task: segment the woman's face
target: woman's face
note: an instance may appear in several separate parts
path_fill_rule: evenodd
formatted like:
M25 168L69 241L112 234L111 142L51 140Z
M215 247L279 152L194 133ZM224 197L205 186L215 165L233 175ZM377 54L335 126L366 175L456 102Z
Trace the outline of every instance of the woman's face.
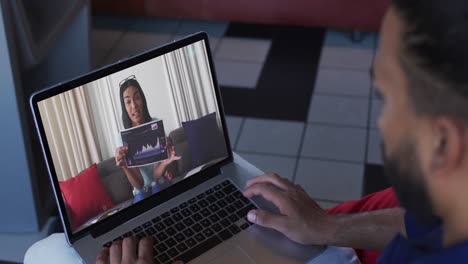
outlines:
M132 122L132 126L136 126L142 124L143 118L143 102L142 97L139 91L136 87L132 86L130 86L124 91L123 96L124 100L125 108Z

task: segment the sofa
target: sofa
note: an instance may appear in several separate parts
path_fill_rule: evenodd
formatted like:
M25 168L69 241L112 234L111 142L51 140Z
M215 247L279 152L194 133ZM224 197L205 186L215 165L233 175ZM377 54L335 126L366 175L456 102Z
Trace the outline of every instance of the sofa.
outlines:
M181 123L183 126L175 129L168 134L167 141L174 146L175 154L182 157L181 159L176 161L169 165L168 170L173 176L175 182L191 174L192 169L196 169L199 166L204 166L225 156L227 152L224 142L224 138L221 130L217 123L216 113L212 113L193 120ZM115 165L115 158L112 157L97 164L98 175L106 190L115 205L119 204L133 198L132 188L123 170Z
M163 0L91 0L93 14L112 14L138 16L153 16L191 18L213 20L232 21L248 23L291 25L323 27L345 29L378 31L384 14L392 0L296 0L292 1L278 0L243 0L233 1L211 0L173 0L169 1Z

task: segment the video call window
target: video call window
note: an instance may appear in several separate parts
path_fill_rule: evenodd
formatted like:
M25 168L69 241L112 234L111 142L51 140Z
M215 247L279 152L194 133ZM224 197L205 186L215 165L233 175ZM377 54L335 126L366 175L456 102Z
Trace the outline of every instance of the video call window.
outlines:
M191 45L150 60L39 102L39 109L55 171L72 229L75 232L87 227L164 189L227 157L227 149L217 105L216 96L204 42L200 41Z

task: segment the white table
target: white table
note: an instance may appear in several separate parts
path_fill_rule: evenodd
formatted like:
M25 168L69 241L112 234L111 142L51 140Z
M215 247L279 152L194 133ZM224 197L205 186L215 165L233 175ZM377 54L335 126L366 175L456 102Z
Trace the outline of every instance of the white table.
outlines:
M83 263L80 257L76 253L73 248L69 246L63 233L56 233L36 243L29 249L25 255L24 262L26 264L40 264L44 263L53 264L74 264ZM360 263L353 249L340 247L328 246L321 254L308 261L307 264L314 264L345 263L356 264Z
M24 259L25 264L45 263L54 264L67 264L82 263L81 259L74 250L67 242L64 233L56 233L34 244L27 252ZM311 260L307 261L307 264L330 263L350 263L355 264L360 263L353 249L340 247L328 246L320 255L314 256ZM245 160L241 157L234 153L234 161L241 164L250 171L254 172L253 175L261 175L263 172Z

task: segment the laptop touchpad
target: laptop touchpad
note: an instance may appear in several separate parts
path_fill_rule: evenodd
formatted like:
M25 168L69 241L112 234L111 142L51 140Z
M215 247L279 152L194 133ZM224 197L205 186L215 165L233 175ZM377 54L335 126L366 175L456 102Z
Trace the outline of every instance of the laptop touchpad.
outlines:
M250 263L255 263L244 251L237 246L233 245L233 249L225 252L208 263L212 264L229 264Z

